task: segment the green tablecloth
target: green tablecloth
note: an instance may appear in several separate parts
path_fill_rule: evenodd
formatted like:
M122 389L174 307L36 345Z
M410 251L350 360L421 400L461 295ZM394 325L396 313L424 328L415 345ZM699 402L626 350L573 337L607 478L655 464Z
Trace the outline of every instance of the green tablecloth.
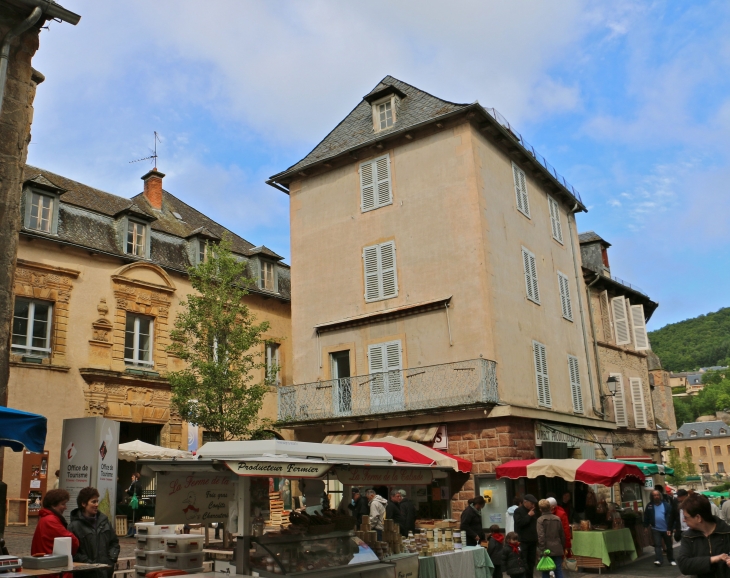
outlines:
M614 552L629 552L630 558L633 561L637 556L631 534L628 528L623 529L599 531L600 530L588 531L573 531L572 549L573 555L587 557L600 558L605 566L610 566L611 562L609 553Z
M491 578L494 570L494 566L485 548L480 546L464 546L461 552L456 551L452 554L442 554L438 556L419 557L419 578L475 578L472 576L439 576L436 567L436 558L442 556L459 556L471 554L473 558L475 573L476 578Z

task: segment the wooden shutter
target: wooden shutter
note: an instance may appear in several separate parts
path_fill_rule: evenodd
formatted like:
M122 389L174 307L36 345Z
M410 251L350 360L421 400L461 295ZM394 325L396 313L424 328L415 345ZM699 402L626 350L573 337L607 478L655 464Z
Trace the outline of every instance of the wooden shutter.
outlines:
M582 396L582 392L580 380L579 366L577 357L569 355L568 358L568 365L570 381L573 410L576 413L583 413L584 411Z
M402 405L402 398L403 388L401 371L402 367L401 358L401 341L394 341L384 344L385 350L388 375L387 378L387 389L389 396L389 405Z
M524 270L526 285L527 297L536 303L540 303L539 289L536 268L536 262L534 254L524 247L522 247L523 266Z
M638 351L649 350L650 346L646 329L643 305L639 304L640 305L631 305L630 308L633 331L635 348Z
M628 421L627 417L622 374L618 373L611 373L610 376L617 378L616 387L616 393L613 398L616 424L621 427L628 427Z
M379 245L365 247L363 251L363 255L365 282L365 301L371 301L380 299L379 250Z
M381 298L385 299L395 297L398 293L396 265L396 251L394 241L390 241L379 245L381 284L382 289Z
M545 345L533 340L533 350L537 389L538 401L539 406L551 408L551 398L547 362Z
M635 426L642 429L647 427L645 404L643 390L642 379L633 377L630 380L630 384L634 413Z
M560 219L559 204L552 197L548 196L551 224L552 234L553 238L562 244L563 240L562 227Z
M601 316L603 329L603 337L605 341L611 343L614 341L613 326L611 319L611 313L607 291L603 291L600 295Z
M392 203L392 197L389 155L384 155L373 160L365 162L360 165L361 207L363 212L375 209Z
M530 218L530 212L525 173L513 163L512 163L517 206L518 210Z
M615 333L616 345L622 345L629 344L631 341L629 330L629 325L626 304L624 297L620 296L612 299L611 300Z
M560 272L557 273L559 284L560 296L561 300L562 316L568 320L573 321L572 311L572 307L569 288L569 281L567 276Z
M385 394L385 377L384 373L386 361L384 346L382 343L368 346L368 352L369 372L372 376L371 385L371 395L380 395Z

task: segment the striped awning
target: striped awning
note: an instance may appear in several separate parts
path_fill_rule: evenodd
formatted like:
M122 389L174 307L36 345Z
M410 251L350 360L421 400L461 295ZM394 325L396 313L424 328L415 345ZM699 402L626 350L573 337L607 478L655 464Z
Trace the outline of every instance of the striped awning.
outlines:
M439 425L426 425L422 426L405 426L397 428L393 428L352 432L333 433L326 436L322 443L349 445L359 442L368 441L373 441L388 437L394 437L403 440L424 443L428 443L432 442L439 428Z

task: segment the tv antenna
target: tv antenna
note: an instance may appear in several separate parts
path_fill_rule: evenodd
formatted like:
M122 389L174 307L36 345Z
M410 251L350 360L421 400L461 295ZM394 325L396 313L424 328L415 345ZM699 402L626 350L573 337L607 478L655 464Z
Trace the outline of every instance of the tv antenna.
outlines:
M142 158L134 160L129 162L130 164L146 160L153 160L155 170L157 167L157 161L158 157L157 152L157 143L161 141L157 132L153 130L154 134L153 144L154 146L154 151L152 155Z

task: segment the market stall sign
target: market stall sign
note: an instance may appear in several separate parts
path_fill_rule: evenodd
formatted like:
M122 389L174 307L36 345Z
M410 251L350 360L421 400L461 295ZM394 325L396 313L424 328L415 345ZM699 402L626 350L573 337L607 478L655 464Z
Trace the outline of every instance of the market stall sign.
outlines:
M213 472L181 472L177 473L157 473L157 491L155 515L155 524L183 524L213 522L228 522L229 506L234 493L234 486L233 479L229 474Z
M318 463L288 462L242 461L225 461L227 467L239 476L287 477L292 478L318 478L322 476L332 468L332 464Z
M351 467L348 469L338 469L336 473L339 481L344 484L370 485L381 484L381 485L404 484L426 484L431 483L433 477L431 469L407 468L390 468L386 469L361 467Z

